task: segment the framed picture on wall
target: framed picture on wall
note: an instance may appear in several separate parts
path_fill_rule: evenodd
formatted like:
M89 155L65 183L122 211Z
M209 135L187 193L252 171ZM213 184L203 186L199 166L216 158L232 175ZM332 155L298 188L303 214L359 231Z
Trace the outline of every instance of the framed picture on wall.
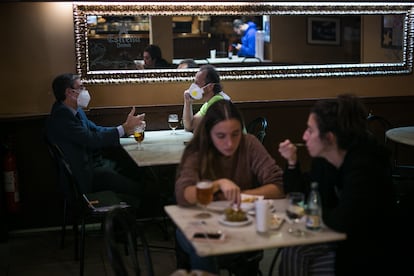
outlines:
M307 44L334 45L340 45L341 41L341 36L340 19L333 17L307 17Z
M403 37L403 33L404 27L403 25L404 15L396 14L390 15L383 15L382 18L381 41L382 48L402 49Z

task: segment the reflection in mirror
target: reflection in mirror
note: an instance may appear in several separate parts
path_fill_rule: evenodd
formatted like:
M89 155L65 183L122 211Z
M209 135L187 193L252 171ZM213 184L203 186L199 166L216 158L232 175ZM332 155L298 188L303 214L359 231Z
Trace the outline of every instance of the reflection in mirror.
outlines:
M180 61L187 58L193 58L198 65L210 63L217 67L223 79L255 79L330 76L341 76L412 73L412 62L413 24L410 4L370 3L340 3L304 2L300 4L269 2L254 3L240 2L236 3L228 2L195 3L191 6L181 2L167 3L153 3L143 2L139 6L125 3L95 5L91 4L73 4L76 41L77 69L85 82L94 83L148 82L153 81L187 81L193 79L195 69L176 69ZM241 42L241 37L233 28L233 19L242 19L257 25L255 57L240 57L234 46ZM144 48L160 35L172 38L159 44L165 57L171 64L171 69L155 69L137 70L137 64L142 62ZM171 24L171 28L160 27L153 23L154 17L164 17ZM215 58L211 57L209 52L215 49Z

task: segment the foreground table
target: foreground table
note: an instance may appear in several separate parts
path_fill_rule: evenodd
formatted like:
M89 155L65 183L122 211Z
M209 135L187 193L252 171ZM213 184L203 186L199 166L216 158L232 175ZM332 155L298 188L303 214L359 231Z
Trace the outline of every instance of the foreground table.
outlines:
M414 126L409 126L411 127L401 127L389 129L386 133L386 137L395 142L408 145L410 146L414 146Z
M161 130L157 131L145 131L145 138L142 144L143 150L138 150L137 143L133 137L121 138L120 142L123 148L136 163L140 167L148 166L169 165L179 164L183 152L185 147L185 143L192 139L193 134L191 132L187 132L183 130L176 130L176 134L174 136L171 130Z
M218 255L264 249L293 246L299 245L337 241L346 239L346 235L342 233L336 232L324 226L320 231L309 231L305 230L304 225L298 225L307 233L303 236L298 237L288 233L289 223L285 222L279 230L272 230L265 234L257 234L255 227L255 221L248 225L236 227L221 225L218 220L223 215L212 211L213 217L201 220L194 218L195 214L199 213L200 209L196 207L186 208L175 205L170 205L165 207L166 212L172 219L177 226L186 236L190 240L199 256L205 256ZM208 240L209 241L193 241L191 238L194 232L203 232L220 229L226 234L226 239L220 242ZM286 204L285 199L273 201L277 212L284 212Z

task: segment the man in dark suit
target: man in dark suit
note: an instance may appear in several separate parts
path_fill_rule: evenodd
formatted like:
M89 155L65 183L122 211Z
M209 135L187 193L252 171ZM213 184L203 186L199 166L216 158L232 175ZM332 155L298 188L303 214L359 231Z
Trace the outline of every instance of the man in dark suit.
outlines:
M119 173L114 166L110 166L105 162L100 153L102 149L110 147L116 147L120 145L120 137L132 134L136 126L144 123L145 114L136 115L134 106L123 124L116 127L107 127L99 126L88 119L82 108L87 107L90 97L88 92L83 85L78 75L70 74L63 74L56 77L53 82L52 86L56 102L53 104L51 112L46 124L46 133L50 142L58 144L62 150L80 187L79 188L82 193L86 193L110 190L116 193L127 196L122 199L127 199L132 197L138 200L134 202L127 202L133 205L139 201L138 199L142 196L143 188L137 181L138 177L134 180Z

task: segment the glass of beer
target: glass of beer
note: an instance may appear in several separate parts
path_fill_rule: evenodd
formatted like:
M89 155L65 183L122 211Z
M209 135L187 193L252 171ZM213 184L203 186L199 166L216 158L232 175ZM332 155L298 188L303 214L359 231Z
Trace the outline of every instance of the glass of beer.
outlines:
M143 148L141 144L144 139L145 135L145 128L146 126L144 122L141 123L141 124L134 129L134 137L138 144L137 145L137 149L139 150L143 150Z
M205 180L198 182L196 185L196 195L198 204L202 206L203 210L202 212L197 214L196 217L199 218L207 218L211 217L211 214L207 211L206 206L212 201L213 197L213 185L212 181L206 180Z
M170 134L176 134L175 130L179 125L179 121L178 114L169 114L168 117L168 124L171 129L172 129L172 133Z

